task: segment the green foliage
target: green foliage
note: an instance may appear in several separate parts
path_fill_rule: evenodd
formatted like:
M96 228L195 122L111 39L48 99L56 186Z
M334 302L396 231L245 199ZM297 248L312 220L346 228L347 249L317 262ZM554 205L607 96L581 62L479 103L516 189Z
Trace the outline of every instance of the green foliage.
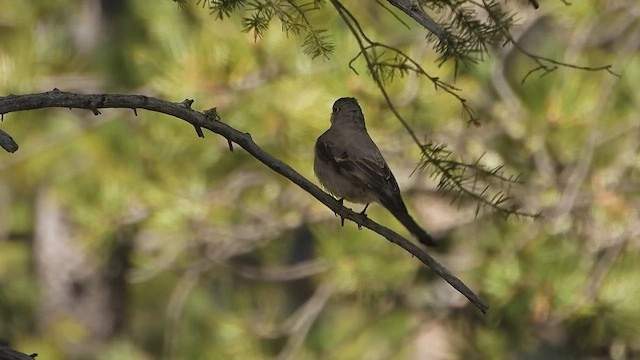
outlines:
M506 40L506 36L516 21L516 13L505 8L501 2L493 0L477 2L458 0L436 1L424 0L419 2L427 8L433 9L437 14L442 14L439 23L444 24L444 29L450 35L444 39L436 39L433 34L429 35L432 40L437 41L436 49L440 55L439 62L451 60L468 66L483 60L490 47ZM486 18L482 18L482 12L486 12Z

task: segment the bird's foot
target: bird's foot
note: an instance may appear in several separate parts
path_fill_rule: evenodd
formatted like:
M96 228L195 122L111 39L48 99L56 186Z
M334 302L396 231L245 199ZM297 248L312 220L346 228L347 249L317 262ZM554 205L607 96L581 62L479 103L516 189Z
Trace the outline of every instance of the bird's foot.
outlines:
M345 218L341 216L336 212L334 212L334 214L336 217L340 217L341 221L341 226L344 227ZM341 206L344 206L344 198L339 198L341 199L337 199Z
M341 199L337 199L337 201L341 204L339 205L344 206L344 198L339 198ZM334 214L337 218L339 216L337 212L334 212ZM342 223L344 223L344 219L342 219Z
M369 205L369 203L367 203L364 208L360 213L360 215L364 216L365 218L367 217L366 212L367 209ZM362 225L360 224L358 224L358 229L360 230L362 229Z

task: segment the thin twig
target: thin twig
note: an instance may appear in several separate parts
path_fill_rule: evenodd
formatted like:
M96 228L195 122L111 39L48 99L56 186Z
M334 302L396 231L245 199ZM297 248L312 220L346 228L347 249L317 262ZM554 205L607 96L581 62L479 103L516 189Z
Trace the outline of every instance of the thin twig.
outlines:
M534 54L523 47L514 39L510 32L506 27L502 26L500 20L491 9L491 8L486 2L486 0L482 0L482 2L470 1L477 6L484 8L487 12L489 17L493 20L500 31L507 40L507 42L512 44L517 50L534 61L538 65L529 71L520 82L524 83L528 77L535 73L542 71L541 77L545 76L558 69L559 66L580 70L594 72L601 71L605 71L616 77L620 77L621 76L612 70L612 65L597 66L595 67L577 65Z
M411 29L407 23L403 20L395 13L385 5L382 1L383 0L375 0L378 5L380 6L409 30Z

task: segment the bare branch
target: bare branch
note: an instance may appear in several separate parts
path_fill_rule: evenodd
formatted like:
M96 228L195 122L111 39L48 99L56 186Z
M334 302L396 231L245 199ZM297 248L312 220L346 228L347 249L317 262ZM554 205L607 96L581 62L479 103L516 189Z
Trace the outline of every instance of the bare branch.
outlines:
M12 153L18 150L19 146L9 134L1 130L0 131L0 146L8 152Z
M406 0L386 0L391 4L405 13L429 31L442 40L446 36L446 32L420 7L416 1Z
M29 355L22 353L5 346L0 346L0 359L7 360L32 360L36 358L38 354L33 354Z
M0 114L26 110L54 107L87 109L96 114L101 114L97 109L108 108L144 109L165 114L179 118L196 127L200 127L211 131L238 145L258 160L279 174L287 178L314 197L334 212L344 219L348 219L381 235L391 242L401 247L415 257L432 270L468 299L476 307L483 312L488 311L488 306L471 290L460 280L441 264L416 245L388 228L373 221L366 216L345 207L338 201L305 178L287 164L275 158L260 148L252 139L250 134L238 131L220 121L218 116L205 115L181 104L141 95L98 94L82 95L65 92L55 89L49 92L21 95L12 95L0 98Z

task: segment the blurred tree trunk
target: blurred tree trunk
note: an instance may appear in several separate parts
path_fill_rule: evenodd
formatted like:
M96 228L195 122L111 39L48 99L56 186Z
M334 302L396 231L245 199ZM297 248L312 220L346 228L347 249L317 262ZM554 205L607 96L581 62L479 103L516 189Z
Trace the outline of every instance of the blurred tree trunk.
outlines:
M48 187L38 190L36 201L36 230L34 240L34 250L35 266L40 288L40 299L38 307L36 323L40 332L53 332L63 348L71 354L77 356L84 356L94 353L95 349L109 340L122 328L126 301L125 275L129 265L129 256L131 252L131 239L124 236L118 236L106 258L99 259L91 252L87 241L81 241L65 209L55 198Z

